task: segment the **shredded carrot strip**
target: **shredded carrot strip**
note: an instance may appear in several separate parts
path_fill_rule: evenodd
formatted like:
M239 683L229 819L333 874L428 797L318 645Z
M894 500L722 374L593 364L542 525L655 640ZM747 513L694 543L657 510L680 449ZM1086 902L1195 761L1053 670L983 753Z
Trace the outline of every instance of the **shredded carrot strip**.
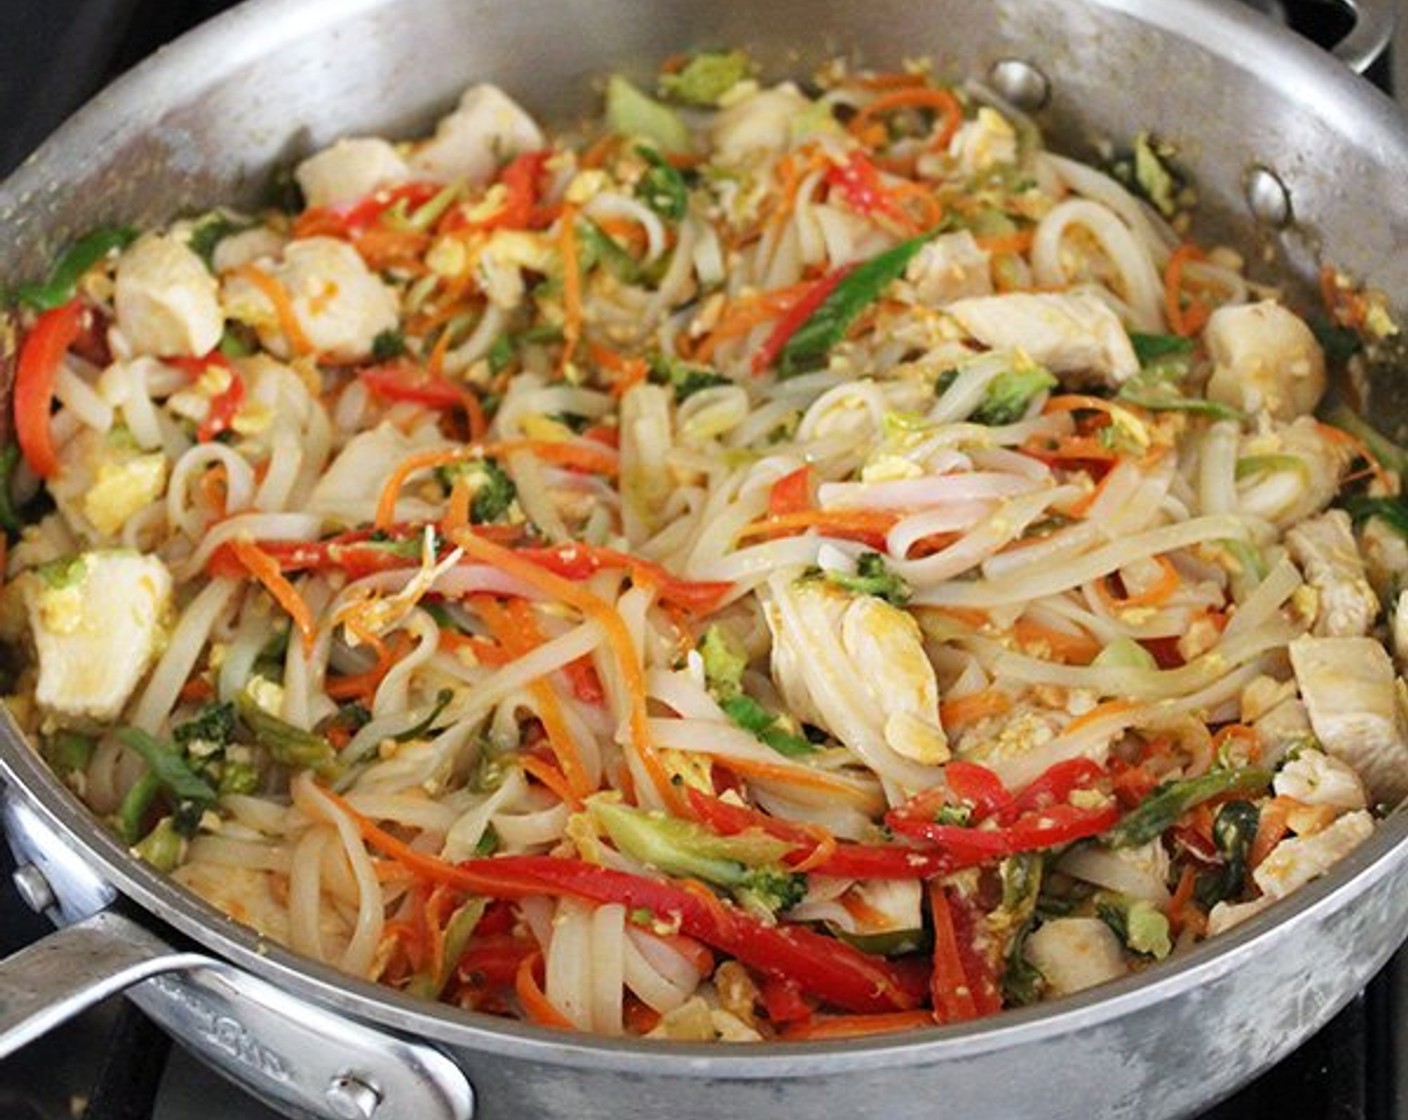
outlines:
M847 782L824 771L804 766L775 763L729 756L717 758L719 764L746 777L804 788L829 791L856 804L869 805L872 799L869 794Z
M1137 702L1130 700L1110 700L1097 705L1096 707L1072 720L1063 731L1063 735L1071 735L1096 722L1101 719L1135 710L1139 707Z
M583 151L578 160L579 166L583 169L590 169L601 168L620 143L622 138L617 133L607 133L599 138Z
M1133 410L1132 406L1116 403L1103 398L1087 394L1060 394L1049 398L1043 408L1043 414L1076 411L1097 411L1112 415L1123 413L1132 414Z
M410 476L418 472L469 460L480 456L482 452L477 446L460 446L449 448L442 448L416 453L401 461L388 477L380 495L376 511L375 527L385 530L391 528L396 520L395 509L397 497Z
M1347 449L1355 456L1364 460L1373 476L1388 493L1396 492L1391 475L1363 441L1351 433L1333 425L1316 421L1316 427L1322 437Z
M238 537L229 542L235 557L264 587L291 619L301 637L305 653L311 652L316 636L316 624L309 607L292 583L282 574L278 562L250 539Z
M968 608L953 606L939 606L927 607L925 609L951 619L956 622L971 629L980 630L986 627L991 621L989 614L985 610L978 608Z
M1171 255L1164 269L1165 298L1165 314L1171 329L1174 333L1186 337L1199 331L1208 317L1208 308L1200 301L1191 301L1185 313L1183 305L1183 271L1187 262L1202 259L1203 253L1196 245L1187 243L1180 245Z
M895 512L857 509L827 510L802 510L788 514L767 516L745 526L738 534L739 540L765 534L794 532L815 528L825 533L860 532L885 535L903 516Z
M570 204L563 207L559 220L558 246L562 261L563 277L563 347L560 363L564 369L571 361L583 329L583 299L581 266L576 227L577 207Z
M199 484L201 497L217 519L226 515L226 505L228 498L228 471L223 463L217 463L202 473Z
M518 761L523 770L537 780L548 789L561 801L569 806L576 812L582 808L582 800L571 788L567 779L559 768L543 759L530 754L522 754Z
M933 1013L927 1009L869 1014L818 1016L783 1027L779 1038L786 1041L850 1039L935 1026Z
M697 361L708 362L717 346L734 338L741 337L760 325L784 314L815 286L815 281L810 280L786 287L736 298L726 305L706 338L701 341L693 356Z
M451 341L452 330L446 327L440 334L427 361L427 370L431 378L440 378L443 372L444 360Z
M1185 866L1168 908L1169 922L1176 933L1189 928L1195 933L1202 933L1206 927L1206 919L1193 902L1197 876L1192 866Z
M1254 869L1264 860L1289 831L1288 819L1291 806L1284 798L1273 798L1262 807L1258 822L1258 829L1248 856L1249 865Z
M946 730L952 731L990 716L1000 715L1012 708L1012 700L1004 691L995 687L990 687L963 697L942 702L939 707L940 722Z
M551 1002L540 987L535 974L537 969L543 962L542 951L536 951L523 958L518 967L515 977L515 991L526 1016L536 1024L557 1029L571 1030L575 1027L572 1021Z
M1021 618L1013 626L1013 634L1019 647L1025 648L1044 647L1054 656L1069 663L1087 664L1098 655L1102 647L1098 641L1086 635L1078 635L1044 625L1027 618Z
M647 695L644 671L625 622L614 608L580 585L550 572L477 534L461 532L452 535L451 540L471 558L487 563L555 599L565 603L597 623L603 630L619 667L629 702L630 743L662 802L675 816L689 816L688 805L676 790L652 742L648 725Z
M935 110L940 114L941 126L935 135L931 147L938 149L947 147L963 121L962 107L950 90L922 86L913 88L902 88L880 96L862 108L848 125L849 132L872 147L877 146L874 127L879 125L878 117L885 113L904 108L926 108ZM881 128L879 136L882 142L884 134Z
M214 688L209 679L202 675L197 675L188 679L182 687L179 694L179 700L183 703L195 703L207 701L214 695ZM0 541L0 546L5 542Z
M619 472L619 458L612 449L592 441L575 441L520 438L483 444L480 453L487 457L501 457L520 451L529 451L547 463L581 470L613 478Z
M1233 723L1220 728L1212 737L1211 746L1215 756L1229 743L1234 740L1239 740L1247 744L1246 755L1252 761L1257 760L1261 753L1260 740L1255 730L1244 723Z
M1096 588L1097 592L1110 608L1118 610L1135 607L1151 607L1163 604L1175 593L1182 581L1175 566L1165 556L1159 555L1153 558L1161 569L1160 577L1142 592L1123 597L1117 597L1111 593L1104 579L1097 581Z
M456 478L452 486L445 516L442 521L442 531L446 533L466 529L470 524L470 515L472 496L466 480L461 477Z
M816 844L812 852L792 867L793 871L799 873L810 872L821 866L835 854L838 848L838 841L831 831L820 825L808 825L805 829L809 835L815 838Z
M992 255L1022 253L1031 249L1034 239L1034 229L1028 228L1009 235L981 237L975 239L978 246Z
M453 652L463 649L469 650L480 664L490 666L500 666L514 659L500 644L480 636L462 634L452 630L440 629L439 648Z
M313 352L314 348L301 326L293 307L291 298L285 286L275 277L250 264L245 264L235 270L235 275L244 278L256 287L272 303L280 325L280 329L295 354L308 354Z

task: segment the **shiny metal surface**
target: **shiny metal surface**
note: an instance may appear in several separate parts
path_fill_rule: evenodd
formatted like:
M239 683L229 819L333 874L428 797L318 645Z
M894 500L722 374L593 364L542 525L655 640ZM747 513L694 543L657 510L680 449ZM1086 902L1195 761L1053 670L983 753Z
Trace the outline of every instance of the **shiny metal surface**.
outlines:
M1357 73L1364 73L1380 56L1393 38L1398 16L1396 0L1342 0L1355 15L1355 24L1349 35L1334 47L1334 55Z
M187 38L102 95L0 188L0 276L37 275L57 245L102 220L152 221L225 198L255 199L268 172L347 132L407 133L425 124L471 80L497 80L545 118L575 118L605 70L644 71L669 52L726 40L749 48L772 74L799 73L837 52L884 64L927 52L942 72L981 76L999 59L1024 59L1050 81L1050 98L1037 117L1057 144L1082 155L1101 139L1126 140L1142 128L1173 144L1198 181L1209 237L1232 235L1251 260L1266 256L1310 285L1324 257L1388 292L1408 292L1408 127L1393 105L1337 63L1255 15L1211 0L889 0L778 0L766 7L738 0L357 0L333 7L313 0L256 0ZM246 1015L247 980L284 998L287 1014L328 1011L447 1047L476 1088L476 1116L702 1117L739 1112L872 1116L1029 1115L1036 1101L1044 1117L1183 1117L1230 1091L1316 1029L1385 961L1408 927L1408 815L1400 812L1331 875L1233 932L1165 966L1059 1003L1011 1013L985 1024L851 1043L736 1049L641 1044L565 1036L418 1002L306 962L234 925L137 862L96 825L5 722L0 728L0 772L14 802L121 893L234 967L191 974L205 1007L220 1006L262 1046L278 1024ZM270 1100L278 1081L256 1062L232 1061L163 979L142 985L138 1000L214 1062ZM1294 200L1294 220L1283 229L1259 228L1247 210L1245 178L1258 165L1273 173ZM94 903L70 904L51 875L69 922ZM316 1082L321 1097L336 1076L364 1073L348 1067Z

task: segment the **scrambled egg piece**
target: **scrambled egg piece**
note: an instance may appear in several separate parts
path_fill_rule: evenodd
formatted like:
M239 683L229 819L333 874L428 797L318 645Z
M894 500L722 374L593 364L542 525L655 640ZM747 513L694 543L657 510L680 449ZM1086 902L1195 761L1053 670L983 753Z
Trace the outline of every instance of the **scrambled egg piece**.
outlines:
M172 578L159 558L115 550L91 552L23 576L23 595L39 662L36 698L41 707L61 719L108 721L116 719L158 652L164 632L162 621L171 604Z

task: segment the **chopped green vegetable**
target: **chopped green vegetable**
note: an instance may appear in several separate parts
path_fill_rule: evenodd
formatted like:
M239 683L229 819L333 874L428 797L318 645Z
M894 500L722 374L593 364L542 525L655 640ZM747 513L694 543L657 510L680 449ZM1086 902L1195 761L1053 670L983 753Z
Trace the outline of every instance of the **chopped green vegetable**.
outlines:
M1314 318L1307 320L1309 327L1325 353L1327 359L1333 363L1342 365L1364 349L1364 343L1359 333L1352 329L1338 326L1324 319Z
M492 823L486 826L474 848L474 856L479 857L486 857L493 854L500 848L500 838Z
M1344 504L1354 523L1359 525L1372 518L1378 518L1397 534L1408 540L1408 498L1401 494L1396 497L1385 497L1375 498L1364 495L1354 495L1347 499Z
M1243 421L1247 418L1243 412L1225 404L1200 398L1184 396L1168 378L1156 373L1142 373L1131 378L1122 385L1117 395L1117 399L1151 411L1185 411L1209 416L1219 420Z
M1225 802L1219 809L1213 823L1212 838L1223 863L1219 869L1199 877L1196 887L1197 899L1207 908L1221 901L1235 898L1243 892L1250 867L1250 855L1259 827L1261 813L1254 803L1243 800Z
M193 771L186 759L173 744L167 743L137 728L119 728L115 734L121 743L142 757L163 788L177 800L193 802L203 806L213 804L217 798L216 791Z
M622 75L612 75L608 81L605 103L606 126L616 134L648 141L664 152L689 152L692 146L689 130L676 112L643 92Z
M498 375L508 368L514 357L515 350L513 342L509 334L505 333L498 336L491 345L486 356L490 371L494 375Z
M65 304L75 296L78 283L87 271L112 252L124 249L136 239L138 232L133 226L97 229L77 241L61 258L45 282L20 285L14 293L19 303L38 311L51 310Z
M1191 338L1174 334L1156 334L1130 331L1129 338L1137 360L1142 368L1158 367L1165 368L1167 363L1176 360L1186 361L1191 359L1197 347Z
M1110 173L1133 192L1148 201L1165 218L1174 217L1183 201L1183 194L1186 184L1169 166L1168 161L1174 150L1169 146L1158 142L1147 133L1141 132L1135 138L1133 151L1110 164Z
M413 211L409 210L409 201L403 198L396 201L383 216L383 220L393 228L408 232L425 232L430 230L435 224L464 193L464 183L452 183L447 185Z
M688 192L684 176L653 148L641 144L636 151L649 165L636 184L635 195L660 217L668 221L677 222L683 219L687 210Z
M1058 385L1057 379L1043 367L1034 364L1004 371L990 382L979 406L970 417L973 422L990 426L997 426L1015 423L1023 418L1037 395Z
M208 215L197 224L189 236L188 245L203 261L210 270L214 272L213 255L218 244L228 237L252 228L255 223L237 221L217 210Z
M161 788L161 782L154 771L148 770L130 786L119 807L115 817L116 831L123 842L129 845L135 844L143 835L143 826L149 810Z
M822 365L833 346L841 341L850 325L863 310L881 296L891 283L903 275L911 260L934 235L932 231L912 238L860 264L841 279L827 297L788 340L779 353L776 365L779 377L784 378L807 372Z
M236 716L233 702L213 702L205 705L196 717L175 727L172 733L176 743L184 747L194 742L199 741L223 746L230 742L235 730Z
M1157 661L1149 651L1135 640L1126 636L1121 636L1108 643L1094 659L1091 663L1092 667L1101 668L1131 668L1143 670L1157 670Z
M720 706L736 725L748 731L770 748L789 758L802 757L817 753L817 747L803 736L789 732L782 717L768 711L751 697L741 693L721 700Z
M376 334L372 342L371 353L375 362L388 362L406 353L407 345L404 332L395 328L384 330Z
M47 740L43 752L45 759L60 773L85 769L89 765L97 743L90 737L69 730L60 730Z
M794 846L754 828L732 836L721 836L694 822L626 806L611 796L597 795L587 799L588 812L621 852L672 876L694 877L728 890L744 905L772 913L796 904L805 892L805 877L786 870L779 861Z
M661 94L684 104L703 107L717 106L725 95L750 74L750 60L744 52L735 50L726 52L701 52L695 55L676 73L662 75L659 84Z
M1271 782L1271 771L1261 768L1248 767L1239 769L1211 770L1197 777L1165 784L1155 789L1143 803L1126 815L1102 837L1109 847L1131 847L1146 843L1159 836L1191 808L1213 798L1229 794L1247 794L1264 792Z
M248 357L258 352L257 338L246 324L227 323L217 347L218 351L225 357L233 359Z
M581 253L581 267L585 272L599 264L623 284L637 284L641 278L641 269L635 259L595 222L584 217L577 222L577 230Z
M1309 468L1305 461L1298 456L1286 454L1265 454L1238 458L1235 465L1235 478L1239 481L1261 474L1292 472L1300 475L1303 481L1309 482Z
M653 382L674 387L676 403L682 402L700 391L717 386L731 384L730 379L711 368L689 365L677 358L657 352L649 357L649 378Z
M741 680L748 663L747 651L724 629L716 624L711 624L706 630L703 638L697 647L702 659L707 685L717 697L727 698L741 693Z
M38 565L33 570L49 590L61 590L81 584L87 575L87 566L83 556L79 555L54 560Z
M1166 957L1172 950L1169 922L1165 914L1147 899L1137 899L1120 893L1102 891L1095 896L1095 914L1109 926L1130 950L1159 959Z
M904 606L912 596L912 589L902 578L890 570L881 554L869 551L857 557L855 573L827 570L821 573L827 582L857 594L873 595L897 606Z
M437 694L436 699L429 714L423 719L410 728L394 736L394 741L400 743L410 742L425 737L445 708L453 698L454 694L451 689L441 689Z
M18 443L10 442L0 449L0 527L9 532L18 532L23 525L11 497L11 481L14 470L20 460L20 449Z
M143 839L133 846L132 851L140 858L161 872L168 873L176 868L180 864L184 840L170 817L164 817L158 823Z
M468 941L481 920L488 905L487 899L471 898L456 909L445 926L443 941L443 951L438 954L438 969L415 973L408 979L405 990L414 995L428 999L438 999L451 978Z
M1028 852L1005 858L998 867L1003 891L1001 908L1005 922L1013 932L1005 954L1002 982L1004 1001L1011 1005L1024 1006L1039 1002L1046 982L1039 970L1026 959L1024 953L1025 941L1034 924L1044 871L1044 859L1040 853Z
M275 762L294 768L312 770L321 777L328 778L337 774L340 768L336 753L330 742L324 737L302 729L266 711L246 688L239 693L235 701L240 720L246 725L258 744L267 750Z
M480 480L474 491L470 509L471 521L477 524L499 521L506 515L516 498L516 487L509 475L494 460L484 459L468 465L477 468Z

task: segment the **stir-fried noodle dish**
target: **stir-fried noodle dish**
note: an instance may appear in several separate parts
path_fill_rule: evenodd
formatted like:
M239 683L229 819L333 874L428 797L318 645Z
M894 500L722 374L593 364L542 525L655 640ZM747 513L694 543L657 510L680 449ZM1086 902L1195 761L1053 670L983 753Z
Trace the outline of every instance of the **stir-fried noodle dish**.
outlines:
M452 1006L607 1035L727 1041L834 1038L976 1019L1136 973L1266 909L1360 845L1408 788L1408 509L1399 493L1403 452L1324 396L1397 341L1386 298L1327 268L1320 298L1298 306L1195 232L1195 183L1158 137L1117 138L1098 167L1047 152L1034 123L977 84L828 64L806 84L765 84L741 52L671 58L650 81L605 80L604 113L551 135L501 89L478 84L422 139L344 138L298 164L268 211L211 210L156 229L99 228L11 295L5 344L15 389L0 508L9 543L1 604L9 712L63 779L134 853L262 935L349 973Z

